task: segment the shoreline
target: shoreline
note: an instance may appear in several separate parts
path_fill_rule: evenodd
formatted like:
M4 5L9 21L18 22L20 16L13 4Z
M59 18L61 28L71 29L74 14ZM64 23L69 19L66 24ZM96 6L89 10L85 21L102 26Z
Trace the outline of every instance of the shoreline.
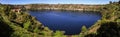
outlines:
M68 9L56 8L45 8L43 9L28 9L28 11L35 11L46 10L53 10L64 11L78 11L89 12L87 11L94 12L100 12L100 10L92 10L88 9L90 10L86 9L87 10L81 9Z

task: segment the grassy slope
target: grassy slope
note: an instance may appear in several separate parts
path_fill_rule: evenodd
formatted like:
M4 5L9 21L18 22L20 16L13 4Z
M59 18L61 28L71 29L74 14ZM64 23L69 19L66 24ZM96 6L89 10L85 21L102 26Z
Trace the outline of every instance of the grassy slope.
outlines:
M120 22L116 22L119 21L120 17L119 19L120 15L119 17L120 13L119 15L120 11L120 4L118 3L112 3L107 5L102 9L101 13L104 15L102 15L102 19L100 21L99 19L97 23L94 24L96 25L94 25L90 28L89 29L87 32L83 33L85 36L83 37L120 37Z
M14 37L36 37L34 36L38 37L36 36L42 36L46 35L47 36L51 36L51 32L52 34L51 30L50 30L46 27L45 27L33 17L28 14L24 12L19 12L21 13L16 12L12 12L10 8L10 6L0 5L0 25L1 23L0 31L3 33L0 33L1 35L0 36L7 36L11 37L9 36ZM29 23L28 24L28 22L29 22Z

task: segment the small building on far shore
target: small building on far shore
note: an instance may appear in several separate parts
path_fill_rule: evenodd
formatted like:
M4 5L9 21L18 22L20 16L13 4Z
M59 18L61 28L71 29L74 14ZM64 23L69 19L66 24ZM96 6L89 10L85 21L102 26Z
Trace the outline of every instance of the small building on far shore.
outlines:
M19 12L17 13L21 12L21 7L19 6L13 6L11 11L14 12Z

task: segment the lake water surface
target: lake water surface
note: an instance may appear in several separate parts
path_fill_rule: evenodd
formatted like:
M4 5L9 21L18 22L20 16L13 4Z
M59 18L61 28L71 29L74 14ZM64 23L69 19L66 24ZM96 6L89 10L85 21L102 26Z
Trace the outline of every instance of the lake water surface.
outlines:
M42 10L40 11L30 11L29 13L33 16L37 18L37 20L39 20L43 25L48 27L49 28L54 31L58 30L65 31L65 34L68 35L72 35L79 34L81 30L81 27L84 25L88 28L92 26L97 20L101 19L101 17L100 13L96 12L90 12L76 11L77 12L73 11L65 11L51 10Z

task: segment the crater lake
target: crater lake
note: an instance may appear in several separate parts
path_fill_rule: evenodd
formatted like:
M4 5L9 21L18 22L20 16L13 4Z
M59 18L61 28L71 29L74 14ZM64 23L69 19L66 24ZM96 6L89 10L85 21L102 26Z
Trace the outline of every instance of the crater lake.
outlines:
M83 25L87 27L88 29L90 27L100 19L101 19L101 16L99 12L85 11L67 11L53 10L40 10L38 11L29 11L30 15L36 17L37 20L39 21L45 26L54 31L58 30L63 31L65 31L65 35L76 35L80 33L81 32L81 28Z

